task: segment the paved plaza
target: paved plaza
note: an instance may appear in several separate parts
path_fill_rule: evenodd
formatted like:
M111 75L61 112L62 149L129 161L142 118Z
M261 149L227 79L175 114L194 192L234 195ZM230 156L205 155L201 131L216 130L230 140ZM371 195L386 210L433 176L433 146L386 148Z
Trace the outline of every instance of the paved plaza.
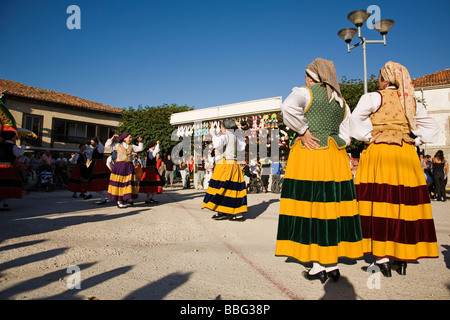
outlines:
M212 212L200 209L205 190L167 188L158 198L160 204L150 205L144 203L145 197L141 194L133 207L119 209L112 203L102 206L95 204L100 199L74 199L70 191L34 192L24 195L23 200L9 200L10 210L0 213L0 300L32 300L36 299L77 300L95 298L102 300L313 300L325 299L364 300L450 300L450 202L433 202L432 206L437 232L439 251L439 259L424 259L408 265L406 277L393 272L392 279L366 273L360 270L370 259L356 261L344 259L340 260L341 279L335 283L329 280L323 285L318 281L307 281L301 274L309 266L287 258L274 256L279 208L279 194L265 193L247 195L249 211L245 222L217 221L211 220Z

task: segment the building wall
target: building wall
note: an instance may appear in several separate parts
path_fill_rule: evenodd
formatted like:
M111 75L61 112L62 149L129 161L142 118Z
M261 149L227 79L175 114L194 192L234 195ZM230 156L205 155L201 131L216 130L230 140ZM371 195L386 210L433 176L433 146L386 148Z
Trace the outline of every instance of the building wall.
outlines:
M62 107L56 107L11 99L7 98L5 102L9 110L16 120L17 127L24 127L23 122L22 124L24 114L28 114L43 117L42 148L51 148L51 138L53 119L55 118L81 122L90 123L98 125L102 125L115 128L119 126L121 121L121 115L109 113L101 113L96 111L78 110ZM53 145L54 149L78 150L78 145L60 142Z
M426 146L422 146L427 154L433 156L437 150L443 150L446 158L450 158L450 86L439 86L441 87L416 88L416 96L420 98L424 98L429 115L435 119L439 125L440 131L439 137L437 142L433 144L427 144Z

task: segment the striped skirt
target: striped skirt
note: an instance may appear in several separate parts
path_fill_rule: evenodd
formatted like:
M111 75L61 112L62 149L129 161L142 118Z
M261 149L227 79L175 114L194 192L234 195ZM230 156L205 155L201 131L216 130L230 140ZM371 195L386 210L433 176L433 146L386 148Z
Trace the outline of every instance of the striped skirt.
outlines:
M68 190L75 193L84 193L88 190L86 188L86 184L87 183L82 180L82 175L86 175L85 174L87 170L86 165L81 165L77 163L72 170L70 175L68 187Z
M5 164L0 166L0 199L9 199L13 198L22 199L22 182L18 172L16 168L12 165Z
M279 221L275 255L280 256L288 256L302 262L317 262L323 265L333 265L337 263L339 257L346 257L356 259L363 257L361 227L356 198L355 188L347 154L344 149L339 150L333 140L329 140L329 148L310 151L301 145L299 141L291 148L287 165L281 193Z
M139 193L155 193L162 194L163 192L163 182L162 178L155 167L147 167L143 173L142 176L141 180L139 184Z
M429 194L422 168L414 146L404 143L403 146L383 144L372 144L365 148L362 154L357 171L355 181L363 234L363 244L364 252L379 257L390 257L404 261L415 261L420 258L430 257L434 258L438 257L437 241Z
M111 172L110 177L108 189L108 197L110 200L117 201L129 200L138 198L138 181L135 174L135 170L132 162L121 161L115 163Z
M90 165L88 169L89 173L89 180L86 184L86 189L89 191L104 191L108 189L109 184L109 180L111 172L103 160L94 160Z
M247 212L247 192L243 174L240 166L236 160L225 160L224 158L219 161L215 167L211 178L202 204L202 208L207 208L214 211L227 214L238 214Z

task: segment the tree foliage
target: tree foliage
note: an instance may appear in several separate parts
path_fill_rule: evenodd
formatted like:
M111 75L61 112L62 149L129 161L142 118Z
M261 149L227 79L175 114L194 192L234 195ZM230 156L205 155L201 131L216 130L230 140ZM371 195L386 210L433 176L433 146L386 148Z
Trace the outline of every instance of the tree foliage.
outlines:
M364 93L364 81L360 79L348 79L344 76L341 80L340 86L342 95L352 111L356 108L357 104L361 97ZM352 138L351 143L346 147L347 152L352 154L352 157L359 157L360 152L364 149L364 142L356 140ZM371 75L367 82L368 86L368 93L379 89L378 79L375 75Z
M151 141L160 141L161 152L164 154L170 151L178 142L171 140L172 132L177 129L170 124L170 120L171 114L181 112L194 110L194 107L189 107L185 105L180 106L175 104L169 105L164 103L162 106L152 107L139 105L136 110L132 107L128 108L123 114L122 118L122 122L119 128L119 134L123 132L128 132L132 134L134 140L142 136L144 145L145 145Z
M144 141L144 145L151 141L160 141L160 145L162 153L168 153L179 141L171 141L172 132L177 129L170 124L170 118L171 114L181 112L194 110L194 107L188 107L187 105L163 104L162 106L152 107L139 105L136 109L131 107L124 112L122 118L122 123L118 129L119 133L126 132L130 132L134 139L142 137ZM360 79L348 79L343 76L340 83L341 93L352 111L353 111L364 92L364 82ZM351 143L347 148L347 152L352 153L352 157L358 157L364 146L363 142L352 139ZM368 92L378 90L378 83L376 75L371 75L368 81Z

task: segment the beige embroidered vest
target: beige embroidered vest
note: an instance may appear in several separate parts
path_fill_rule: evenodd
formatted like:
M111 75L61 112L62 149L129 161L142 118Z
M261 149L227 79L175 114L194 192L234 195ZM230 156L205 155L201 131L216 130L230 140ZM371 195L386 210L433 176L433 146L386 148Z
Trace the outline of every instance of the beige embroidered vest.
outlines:
M372 136L375 136L377 133L382 132L378 138L373 142L377 144L381 143L402 145L403 141L410 144L414 144L414 140L410 136L410 130L407 119L404 112L397 93L397 90L382 90L378 91L381 95L382 99L381 105L377 111L369 116L373 126Z
M119 162L123 161L132 162L133 160L132 151L133 153L133 146L130 144L126 149L123 145L123 143L119 143L117 149L117 158L115 162Z

